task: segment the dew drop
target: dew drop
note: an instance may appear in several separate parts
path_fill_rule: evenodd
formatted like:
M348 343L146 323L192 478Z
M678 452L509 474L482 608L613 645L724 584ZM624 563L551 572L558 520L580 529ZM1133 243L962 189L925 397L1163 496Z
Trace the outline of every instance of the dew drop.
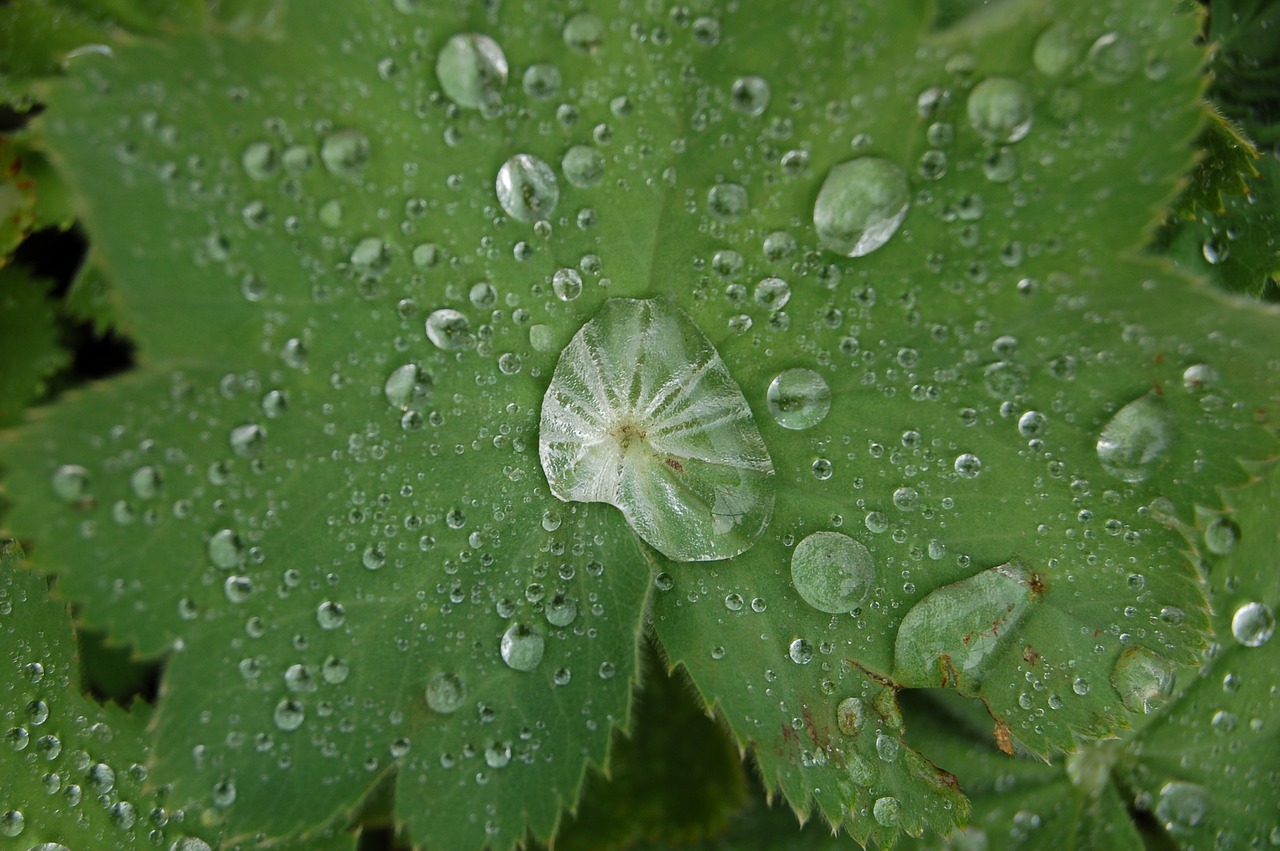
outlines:
M1248 602L1238 608L1232 617L1231 630L1234 637L1241 645L1251 648L1261 647L1271 639L1275 631L1276 621L1274 613L1270 606L1260 602Z
M392 371L384 383L384 394L389 404L400 410L406 410L429 397L432 386L432 377L416 364L409 363L401 366Z
M973 128L989 142L1000 144L1012 144L1026 137L1033 124L1033 112L1030 94L1022 83L1008 78L994 77L983 80L974 87L967 100L967 115Z
M473 33L453 35L445 44L437 58L436 69L437 78L446 96L460 107L474 109L494 105L500 100L500 94L508 79L508 63L502 48L489 36Z
M341 627L345 620L345 610L341 604L326 600L317 607L316 616L317 622L322 629L331 630Z
M730 103L735 110L749 116L759 116L767 109L771 96L770 86L766 80L757 76L747 76L736 79L732 86L730 92Z
M897 798L890 796L885 796L877 799L873 806L873 817L878 824L884 827L893 827L898 824L901 814L901 805Z
M553 171L545 162L528 154L517 154L506 161L499 169L495 185L499 203L507 214L520 221L531 222L547 219L552 213L559 199L559 186Z
M1176 434L1177 424L1173 411L1162 397L1151 392L1122 407L1103 428L1096 445L1097 455L1102 466L1108 473L1125 482L1136 483L1144 481L1169 452Z
M718 221L728 223L735 222L743 216L749 207L749 201L747 191L743 186L735 183L722 183L714 186L709 190L707 200L709 214Z
M1240 537L1241 531L1238 525L1228 517L1217 517L1208 524L1204 531L1205 546L1208 551L1216 555L1227 555L1233 550Z
M764 530L773 510L773 467L746 400L712 344L688 315L667 301L612 299L578 331L561 355L542 403L538 452L552 492L561 501L602 502L617 506L640 537L674 561L729 559L750 547Z
M214 533L210 538L207 545L207 555L214 566L223 569L230 569L240 565L244 556L244 546L238 535L229 529L223 529Z
M1163 786L1158 795L1154 812L1161 825L1173 836L1185 836L1191 833L1205 821L1212 809L1212 799L1209 792L1201 785L1183 781L1170 781Z
M71 503L77 502L88 496L89 478L88 472L82 465L60 465L53 473L51 479L51 486L56 496L63 501Z
M599 183L603 177L606 163L602 154L594 148L582 145L577 145L568 149L561 161L562 170L568 183L577 188L589 188Z
M1143 646L1133 646L1126 649L1120 656L1112 670L1111 677L1112 686L1121 697L1121 702L1130 712L1148 714L1166 702L1173 691L1175 669L1173 663L1166 658Z
M905 172L892 162L881 158L864 157L835 165L830 170L818 194L814 208L814 223L819 239L827 249L849 257L863 256L885 245L898 229L910 208L910 189Z
M562 34L565 44L577 51L585 53L593 53L598 50L603 43L606 33L604 21L594 13L588 12L576 13L566 21Z
M791 573L793 585L804 601L817 610L833 614L847 614L857 608L868 595L875 578L875 567L869 551L864 545L844 534L830 531L820 531L809 535L797 544L791 558Z
M370 148L368 139L361 132L351 129L337 130L325 137L321 144L320 153L321 160L327 170L336 175L347 177L357 177L369 160Z
M544 655L545 643L542 633L534 626L521 623L512 623L502 635L500 646L500 653L503 660L513 670L524 672L533 671L540 663Z
M807 664L812 661L814 654L814 650L810 642L802 638L797 638L790 643L788 650L788 654L793 663L800 664Z
M828 414L831 404L831 391L825 379L816 371L805 368L794 368L783 371L772 380L767 390L766 400L769 411L780 426L793 430L801 430L811 428L822 422Z
M434 675L428 682L425 689L425 699L428 706L432 711L442 714L450 714L459 710L465 702L467 697L467 688L463 680L451 673L440 672Z
M273 720L277 728L286 732L298 729L305 719L305 711L301 703L289 698L280 701L276 706L273 713Z
M1119 33L1111 32L1099 37L1090 48L1088 55L1088 66L1090 71L1097 80L1104 83L1118 83L1130 76L1140 63L1138 49L1134 42Z
M471 331L470 321L464 314L451 308L443 308L432 312L427 318L425 324L425 333L429 340L440 349L446 351L456 351L471 348L475 343L475 338Z

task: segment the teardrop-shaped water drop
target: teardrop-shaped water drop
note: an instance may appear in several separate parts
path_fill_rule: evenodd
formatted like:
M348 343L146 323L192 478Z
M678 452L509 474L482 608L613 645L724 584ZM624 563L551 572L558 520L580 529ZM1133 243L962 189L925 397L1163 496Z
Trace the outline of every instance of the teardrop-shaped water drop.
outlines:
M543 401L539 438L540 458L553 494L563 501L604 502L618 507L640 537L670 558L681 561L728 559L751 547L772 516L774 497L773 466L744 396L710 341L686 313L665 300L612 299L579 330L561 355Z
M1159 463L1166 457L1174 442L1177 426L1175 415L1163 397L1152 392L1144 395L1121 408L1102 429L1096 445L1099 462L1108 473L1125 482L1138 483L1148 478Z
M906 174L900 167L886 159L874 157L864 157L832 166L818 194L814 208L814 223L818 237L825 247L839 254L850 257L863 256L885 245L898 229L910 208L910 190Z
M1036 577L1022 564L1011 562L934 590L915 604L903 619L895 641L894 680L908 687L936 687L954 681L960 688L973 689L980 685L997 653L1014 641L1016 624L1039 602L1043 592Z
M559 186L554 173L544 161L528 154L517 154L506 161L499 169L496 180L496 191L499 202L505 212L519 221L530 222L547 219L555 208L559 198Z
M463 108L474 109L497 102L508 77L508 63L503 51L496 41L483 34L466 33L454 35L446 42L437 59L436 74L444 93L455 103Z

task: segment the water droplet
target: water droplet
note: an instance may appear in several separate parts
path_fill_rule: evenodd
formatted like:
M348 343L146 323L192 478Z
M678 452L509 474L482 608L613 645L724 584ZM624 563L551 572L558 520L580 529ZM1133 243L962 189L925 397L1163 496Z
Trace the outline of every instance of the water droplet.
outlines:
M207 555L214 566L223 569L229 569L239 566L242 562L244 555L244 546L238 535L229 529L223 529L214 533L209 540L207 546Z
M1165 829L1174 836L1187 835L1204 822L1209 815L1212 808L1212 799L1210 794L1204 787L1194 783L1179 781L1173 781L1165 784L1159 792L1154 810L1157 818Z
M743 186L735 183L725 183L714 185L708 193L708 210L711 216L718 221L729 223L739 220L749 207L749 201L747 191Z
M603 43L606 33L605 24L599 16L589 12L580 12L569 18L564 27L562 34L565 43L573 49L585 53L594 53Z
M1075 65L1077 57L1077 42L1070 26L1065 23L1056 23L1047 28L1037 39L1033 48L1033 62L1039 71L1048 76L1060 76Z
M549 624L556 627L567 627L576 619L578 611L578 604L574 598L561 593L554 596L547 602L544 613Z
M839 702L836 709L836 717L838 728L847 735L856 735L863 729L865 722L865 708L862 700L855 697L848 697Z
M1206 549L1216 555L1226 555L1232 551L1240 537L1241 532L1239 527L1234 521L1227 517L1217 517L1206 526L1204 533L1204 538Z
M542 660L545 648L545 642L542 634L535 626L519 623L512 623L501 637L500 651L503 661L514 670L525 672L533 671Z
M791 559L792 582L800 596L816 610L834 614L847 614L857 608L868 595L875 578L875 568L871 555L865 546L846 535L830 531L820 531L809 535L797 544Z
M982 469L982 460L977 456L970 453L963 453L955 458L954 465L955 472L962 478L969 479L976 478L980 473Z
M1206 364L1192 364L1183 373L1183 386L1189 393L1202 393L1215 388L1220 381L1220 374L1215 368Z
M1269 641L1274 634L1276 623L1275 615L1270 606L1260 602L1248 602L1238 608L1232 617L1231 628L1233 636L1241 645L1251 648L1261 647Z
M467 688L463 680L451 673L440 672L434 675L428 682L425 689L425 699L429 708L435 712L442 714L449 714L455 712L461 708L467 699Z
M10 810L0 815L0 835L8 837L17 837L25 830L25 816L20 810Z
M791 297L791 290L786 281L776 277L768 277L763 279L756 285L753 295L756 302L766 309L773 311L780 310L787 304Z
M829 412L831 403L831 392L826 380L816 371L805 368L795 368L786 370L775 377L767 388L766 399L769 410L778 424L787 429L800 430L811 428L822 422Z
M773 509L773 467L743 395L711 343L688 315L667 301L612 299L578 331L561 355L543 401L539 438L540 459L553 494L563 501L604 502L618 507L639 536L671 559L685 561L727 559L749 548L767 525Z
M163 481L163 476L159 469L151 465L145 465L133 471L130 477L130 488L139 499L153 499L159 494Z
M532 98L539 100L547 100L555 97L559 91L562 81L561 72L553 65L545 63L536 63L528 67L523 77L522 83L524 91Z
M606 163L603 155L597 149L584 145L572 146L565 154L561 163L565 179L573 186L580 188L589 188L599 183L603 176Z
M389 404L402 411L417 405L429 398L433 382L431 376L417 364L409 363L401 366L392 371L384 383L384 394Z
M552 278L552 285L553 291L557 298L566 302L574 300L582 293L583 283L581 276L574 268L561 268L555 272Z
M440 349L446 351L455 351L470 348L476 343L472 333L469 319L459 311L449 308L443 308L432 312L427 318L425 324L426 337Z
M788 650L788 654L792 661L797 664L807 664L812 661L814 654L814 650L811 644L806 640L802 638L797 638L790 643Z
M873 817L878 824L885 827L893 827L898 824L901 814L901 805L897 798L890 796L877 798L873 806Z
M1132 74L1139 64L1139 52L1134 42L1119 33L1111 32L1099 37L1091 47L1088 54L1088 68L1095 78L1104 83L1116 83L1122 81Z
M259 454L265 445L267 436L266 430L258 424L251 423L238 426L232 429L228 437L228 443L235 454L242 457L252 457Z
M1121 408L1104 427L1095 446L1101 466L1110 474L1128 483L1137 483L1145 480L1168 453L1176 434L1177 424L1173 411L1162 397L1153 392L1140 397Z
M472 109L496 105L500 100L500 94L508 79L508 63L503 51L496 41L483 34L465 33L452 36L441 50L436 63L437 78L446 96L460 107Z
M1112 685L1121 698L1123 705L1132 712L1145 714L1151 712L1166 702L1173 690L1175 669L1173 663L1166 658L1143 646L1131 646L1121 654L1112 671L1111 678Z
M348 177L356 177L368 162L370 154L369 140L361 132L351 129L337 130L325 137L321 144L320 157L327 170L336 175Z
M820 241L830 250L848 257L863 256L885 245L900 226L910 207L910 190L906 174L900 167L883 158L864 157L832 166L818 194L814 209L814 224Z
M547 219L552 213L559 199L559 186L553 171L544 161L527 154L517 154L506 161L499 169L496 180L496 191L499 202L508 215L520 221L527 222Z
M326 600L317 607L316 616L317 622L322 629L329 630L340 628L345 620L345 610L341 604Z
M974 688L982 682L990 665L1015 634L1015 626L1041 597L1037 578L1019 563L1009 562L934 590L915 604L902 620L895 642L894 679L903 685L915 687L935 687L953 681L966 688Z
M286 732L298 729L305 719L305 710L300 703L292 699L287 698L280 701L276 706L273 713L273 720L277 728Z
M770 101L771 93L770 86L766 80L757 76L746 76L737 79L732 85L730 93L730 103L735 110L750 116L760 116L766 109Z
M968 118L975 130L989 142L1003 144L1011 144L1025 138L1030 131L1033 121L1033 109L1030 95L1023 83L1008 78L994 77L983 80L975 86L969 96L967 104Z
M88 472L83 466L67 464L57 467L51 477L51 486L56 496L63 501L71 503L77 502L88 496L89 478Z

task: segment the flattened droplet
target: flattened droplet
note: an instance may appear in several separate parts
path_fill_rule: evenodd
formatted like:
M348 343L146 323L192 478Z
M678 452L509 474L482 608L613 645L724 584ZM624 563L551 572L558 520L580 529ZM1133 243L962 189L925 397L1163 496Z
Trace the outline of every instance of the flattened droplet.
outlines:
M668 557L682 562L731 558L750 547L768 524L774 504L773 465L743 394L710 341L686 313L664 300L612 299L581 328L561 354L543 401L539 437L540 460L553 494L562 501L602 502L617 506L639 537Z
M463 108L478 109L487 103L496 101L508 77L508 62L500 46L491 38L482 34L467 33L452 36L442 49L437 59L436 69L437 77L446 96Z
M814 206L814 223L818 237L825 247L839 254L850 257L863 256L883 246L897 231L910 208L910 191L906 174L900 167L885 159L873 157L863 157L832 166L819 192Z
M467 688L463 680L453 674L445 672L441 672L434 675L427 683L424 694L427 706L435 712L442 714L451 714L462 707L467 697Z
M1103 428L1096 445L1097 455L1102 466L1110 474L1126 482L1135 483L1144 481L1167 454L1176 436L1177 424L1173 411L1162 397L1151 392L1122 407Z
M874 563L867 548L849 536L833 531L820 531L809 535L797 544L791 560L792 581L798 593L812 607L823 612L835 614L847 614L862 603L868 595L875 576Z
M1031 97L1026 87L1016 80L1000 77L992 77L984 80L976 85L970 94L967 103L967 115L973 128L988 141L996 143L1014 143L1024 138L1032 128L1033 112Z
M1035 576L1022 564L1011 562L937 589L915 604L900 624L895 644L894 680L908 687L935 687L953 680L962 688L971 689L980 685L992 660L1014 633L1016 625L1034 606L1040 597Z

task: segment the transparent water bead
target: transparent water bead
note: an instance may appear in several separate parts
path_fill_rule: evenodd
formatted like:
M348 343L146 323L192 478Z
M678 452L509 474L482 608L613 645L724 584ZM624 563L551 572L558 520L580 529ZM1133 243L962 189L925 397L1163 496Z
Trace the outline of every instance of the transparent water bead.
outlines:
M830 531L820 531L807 536L796 547L792 555L791 566L792 581L798 593L812 607L820 611L833 614L846 614L851 612L865 600L869 593L875 577L875 568L870 552L863 544L844 534Z
M1143 646L1132 646L1123 652L1112 669L1111 685L1119 695L1124 706L1131 712L1147 714L1164 704L1170 696L1174 687L1175 668L1170 660Z
M962 688L973 688L980 684L999 650L1016 642L1015 626L1034 606L1042 595L1036 577L1023 565L1012 561L937 589L916 603L901 622L895 642L894 679L903 685L914 687L935 687L954 681Z
M543 657L545 649L545 640L541 632L534 626L521 623L512 623L503 634L500 643L500 655L505 663L514 670L524 672L532 671L537 668Z
M825 247L839 254L850 257L863 256L885 245L898 229L910 208L910 190L906 174L900 167L886 159L874 157L863 157L832 166L818 194L814 208L814 224L818 237Z
M805 368L794 368L783 371L772 380L767 390L766 400L769 411L781 427L793 430L802 430L816 426L824 420L830 410L831 392L826 380L816 371Z
M543 161L529 154L517 154L506 161L499 169L496 180L496 191L499 202L505 212L519 221L530 222L547 219L553 211L559 199L559 186L553 170Z
M1274 613L1270 606L1259 602L1249 602L1239 607L1233 615L1231 626L1233 636L1241 645L1251 648L1260 647L1268 642L1275 632L1276 620Z
M1095 446L1101 466L1110 474L1126 482L1135 483L1144 481L1167 454L1175 438L1177 425L1174 413L1162 397L1151 392L1122 407L1103 428Z
M774 502L773 465L744 396L710 341L686 313L665 300L612 299L578 331L561 355L543 400L539 437L540 460L553 494L562 501L605 502L618 508L641 539L676 561L729 559L751 547L770 521Z
M1033 109L1030 94L1022 83L1009 78L993 77L984 80L976 85L970 94L967 103L967 115L973 128L988 141L996 143L1013 143L1025 138L1030 131L1033 121Z
M496 41L483 34L467 33L452 36L442 49L437 59L436 74L444 93L460 107L477 110L488 103L496 102L508 79L508 63L503 51Z

